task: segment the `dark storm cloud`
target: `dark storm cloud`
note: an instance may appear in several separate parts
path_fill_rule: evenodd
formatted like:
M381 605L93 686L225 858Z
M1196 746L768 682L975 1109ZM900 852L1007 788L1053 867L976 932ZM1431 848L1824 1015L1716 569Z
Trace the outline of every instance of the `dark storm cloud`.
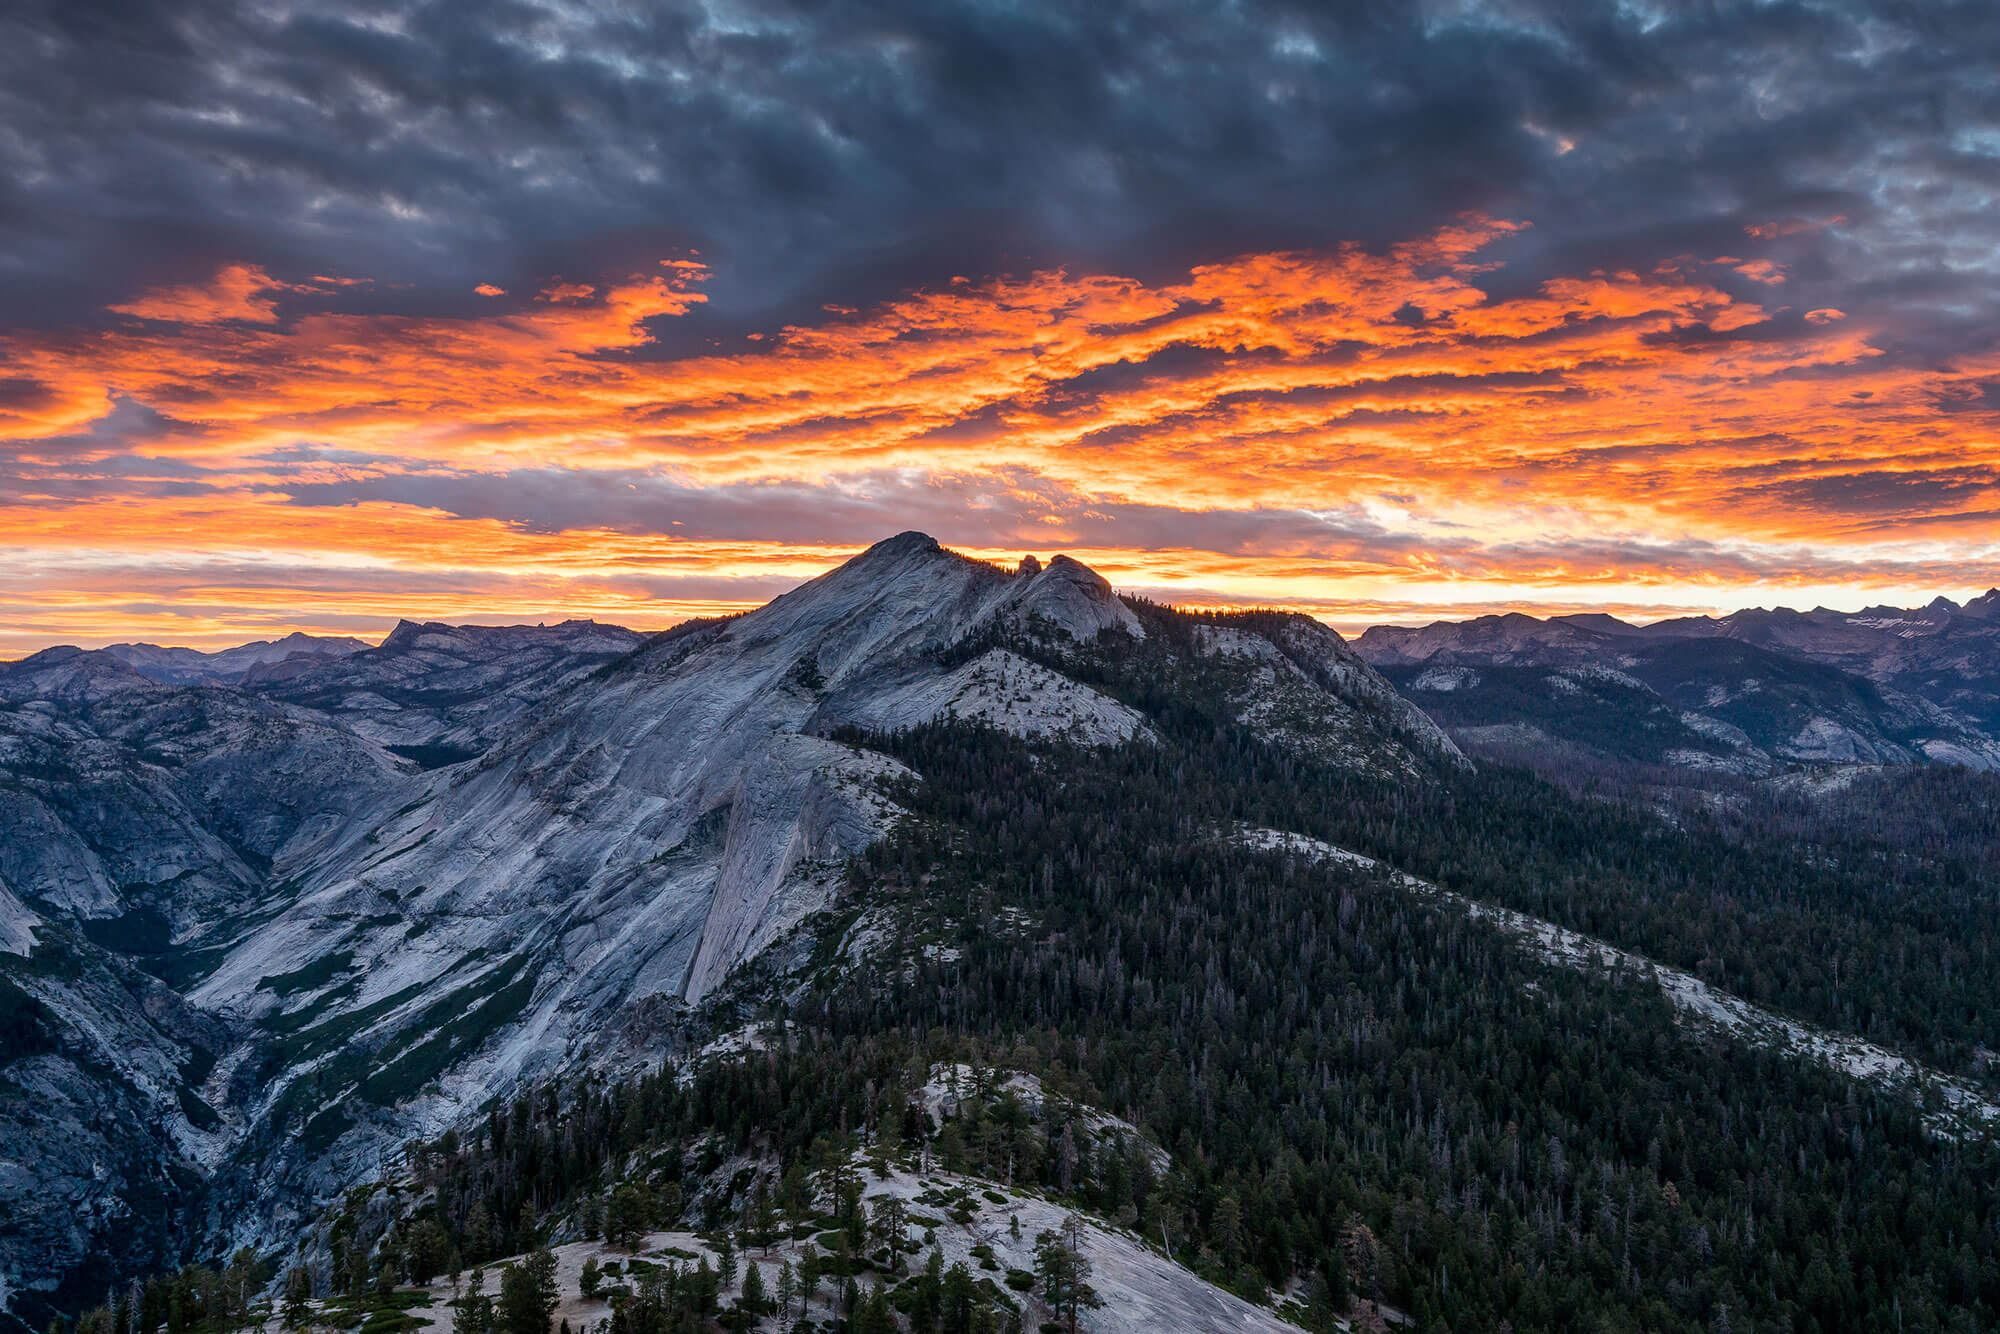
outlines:
M338 6L29 0L0 16L0 327L75 322L151 283L193 281L227 260L255 263L292 282L322 272L376 279L339 297L349 307L466 310L475 282L509 287L635 268L663 255L698 249L717 269L710 306L665 332L664 355L830 303L861 304L918 283L1060 263L1147 274L1251 248L1405 240L1468 208L1533 220L1495 282L1526 288L1546 273L1748 252L1789 266L1784 303L1909 312L1897 356L1938 357L1995 328L2000 181L2000 8L1986 3L1389 3L1021 6L963 0L675 5L368 0Z

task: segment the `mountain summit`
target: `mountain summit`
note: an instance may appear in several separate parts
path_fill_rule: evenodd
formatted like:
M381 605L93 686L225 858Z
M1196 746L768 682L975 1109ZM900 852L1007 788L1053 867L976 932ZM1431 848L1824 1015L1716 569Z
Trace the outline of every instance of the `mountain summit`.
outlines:
M49 1150L29 1171L0 1179L0 1262L8 1271L91 1282L183 1239L268 1241L284 1220L254 1203L326 1200L412 1134L434 1134L530 1080L650 1058L681 1015L773 949L808 949L854 858L895 827L912 774L871 740L938 724L986 728L1060 749L1159 745L1148 707L1198 687L1265 743L1321 762L1410 777L1461 763L1451 742L1324 626L1298 615L1188 616L1120 599L1101 575L1063 554L1003 570L908 531L747 614L646 636L588 622L495 628L405 621L378 646L269 657L235 684L148 680L121 654L56 651L0 671L0 766L9 839L0 912L0 959L51 1046L42 1085L65 1095L4 1110ZM112 1240L120 1202L149 1191L175 1203Z
M1442 1242L1459 1293L1527 1247L1566 1273L1614 1273L1628 1236L1669 1274L1658 1311L1712 1280L1755 1179L1827 1208L1763 1211L1733 1299L1763 1291L1766 1262L1864 1249L1870 1218L1930 1191L1944 1203L1910 1260L1955 1275L1962 1238L1988 1235L1962 1154L2000 1123L1990 912L1994 776L1944 764L1897 774L1875 764L1978 750L1943 706L1752 636L1818 625L1837 646L1904 638L1977 656L1990 623L1961 609L1747 617L1734 634L1666 635L1589 616L1431 632L1379 672L1328 627L1299 614L1184 612L1125 597L1071 556L990 565L904 532L749 613L644 635L602 624L459 626L413 618L372 648L279 658L231 682L154 680L114 654L58 648L0 670L0 1147L0 1237L0 1319L40 1328L173 1263L252 1251L309 1278L331 1323L401 1280L430 1287L362 1323L452 1319L438 1275L555 1249L566 1293L593 1254L616 1302L655 1300L648 1266L737 1236L741 1304L772 1246L860 1268L883 1329L934 1280L991 1309L1035 1313L1045 1231L1070 1230L1121 1305L1083 1328L1279 1328L1279 1312L1372 1317L1383 1293L1426 1320L1443 1308ZM964 1274L915 1263L907 1224L935 1233ZM1574 1209L1579 1228L1553 1227L1581 1182L1636 1211ZM141 1286L141 1315L206 1284L198 1273ZM1536 778L1583 750L1585 786ZM581 1323L613 1318L603 1291L565 1309ZM1394 680L1491 762L1475 765ZM1716 1224L1707 1253L1678 1243L1699 1218ZM1685 793L1665 767L1728 775ZM1834 1159L1863 1172L1825 1197ZM1684 1309L1704 1329L1721 1289Z

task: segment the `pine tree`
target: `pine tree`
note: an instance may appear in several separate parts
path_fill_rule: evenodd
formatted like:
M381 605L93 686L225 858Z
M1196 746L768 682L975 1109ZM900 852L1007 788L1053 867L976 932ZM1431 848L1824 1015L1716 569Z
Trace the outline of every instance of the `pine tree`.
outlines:
M493 1222L485 1201L482 1197L474 1202L467 1216L463 1231L463 1247L466 1259L476 1264L493 1257L495 1245Z
M816 1249L808 1242L800 1261L798 1271L801 1314L805 1314L817 1296L822 1276L821 1259Z
M469 1273L465 1294L460 1298L454 1321L454 1334L492 1334L494 1326L494 1312L492 1300L483 1290L485 1276L482 1269L476 1267Z
M522 1266L534 1283L538 1303L544 1311L552 1315L560 1299L557 1277L557 1263L554 1254L548 1248L540 1248L527 1257Z
M1088 1281L1092 1272L1091 1263L1081 1250L1084 1223L1076 1214L1066 1217L1056 1230L1043 1232L1038 1235L1035 1248L1036 1273L1041 1282L1044 1298L1064 1321L1072 1334L1076 1331L1080 1310L1100 1307L1101 1300Z
M1224 1195L1215 1204L1210 1229L1214 1247L1226 1270L1234 1270L1241 1256L1242 1250L1241 1208L1234 1195Z
M606 1236L616 1245L629 1252L636 1252L653 1220L653 1209L649 1191L640 1183L622 1183L613 1192L607 1211Z
M285 1285L282 1317L285 1328L292 1330L301 1330L309 1323L311 1314L309 1305L312 1295L312 1284L310 1272L304 1265L296 1265L288 1272Z
M796 1276L791 1260L787 1259L780 1263L776 1288L776 1297L778 1305L778 1314L785 1319L789 1319L793 1300L796 1294Z
M898 1256L908 1228L908 1210L904 1201L894 1196L885 1196L877 1201L874 1208L871 1230L875 1240L891 1249L893 1259Z
M871 1294L856 1307L852 1324L855 1334L896 1334L897 1324L891 1312L884 1288L877 1287L872 1290Z
M954 1264L946 1271L942 1287L942 1328L945 1334L971 1334L979 1304L976 1283L970 1271L962 1261Z
M738 1302L738 1307L752 1316L761 1316L769 1310L769 1304L764 1283L758 1266L754 1262L745 1264L742 1289Z
M739 1265L736 1249L728 1233L724 1232L716 1241L717 1267L720 1286L725 1290L735 1287Z
M538 1270L532 1259L528 1262L503 1268L500 1277L500 1293L495 1318L499 1334L549 1334L554 1305L552 1297L546 1295ZM553 1282L552 1255L549 1280Z

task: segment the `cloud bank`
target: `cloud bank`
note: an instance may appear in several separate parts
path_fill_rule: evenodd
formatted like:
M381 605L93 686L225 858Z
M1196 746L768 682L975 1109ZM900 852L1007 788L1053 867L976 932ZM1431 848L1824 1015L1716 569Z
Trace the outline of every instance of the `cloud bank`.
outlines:
M0 21L0 653L128 637L212 644L284 628L371 630L403 614L495 618L592 613L642 625L757 602L871 539L913 525L977 552L1080 550L1124 585L1183 600L1287 602L1345 622L1496 606L1660 609L1974 591L2000 579L2000 85L2000 15L1987 6L1470 4L1091 6L1037 13L991 4L613 6L377 4L342 7L28 4Z

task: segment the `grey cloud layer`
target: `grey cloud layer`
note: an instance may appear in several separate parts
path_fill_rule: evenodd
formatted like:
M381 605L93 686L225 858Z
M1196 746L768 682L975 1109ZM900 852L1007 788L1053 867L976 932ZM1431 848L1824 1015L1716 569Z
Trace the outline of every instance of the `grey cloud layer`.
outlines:
M1532 219L1501 282L1529 285L1545 272L1741 251L1746 225L1847 219L1780 238L1761 251L1791 264L1786 302L1909 312L1903 355L1935 358L1999 328L2000 8L1987 3L1624 3L1501 2L1005 5L966 0L613 4L373 0L341 5L26 0L0 16L0 327L74 322L150 282L192 280L228 259L262 263L289 280L327 271L377 280L339 299L373 309L472 309L472 284L533 285L556 273L585 279L695 248L717 268L713 306L667 332L662 354L833 301L857 304L952 275L1068 263L1140 272L1260 247L1403 239L1467 208Z
M865 545L902 526L948 531L962 545L1033 550L1059 533L1064 543L1087 546L1187 547L1232 554L1327 553L1365 543L1372 561L1418 549L1417 539L1389 532L1361 516L1314 514L1296 510L1193 511L1085 496L1022 469L996 474L876 472L828 482L776 481L698 487L650 472L533 469L491 474L391 472L334 482L284 484L280 489L294 503L312 507L386 501L435 509L460 518L493 519L530 532L600 529L713 542L770 541L833 546Z
M598 528L638 535L664 534L697 542L776 542L835 547L864 545L901 526L948 532L955 543L974 548L1042 552L1069 547L1201 552L1258 559L1267 575L1340 574L1420 568L1466 578L1508 579L1522 569L1570 569L1579 581L1618 582L1638 573L1693 582L1716 578L1839 581L1894 573L1918 583L1953 583L1965 572L1949 563L1739 546L1697 539L1643 541L1567 538L1535 543L1495 543L1472 534L1452 539L1391 527L1360 512L1267 508L1194 511L1085 495L1023 470L973 474L879 472L818 484L790 480L697 487L647 472L534 469L492 474L390 472L336 482L287 484L280 489L297 505L332 506L384 501L430 508L458 518L496 520L530 533ZM675 579L655 592L657 596L693 596ZM1183 585L1172 596L1196 597L1197 591ZM1231 600L1220 593L1200 592L1205 600Z

